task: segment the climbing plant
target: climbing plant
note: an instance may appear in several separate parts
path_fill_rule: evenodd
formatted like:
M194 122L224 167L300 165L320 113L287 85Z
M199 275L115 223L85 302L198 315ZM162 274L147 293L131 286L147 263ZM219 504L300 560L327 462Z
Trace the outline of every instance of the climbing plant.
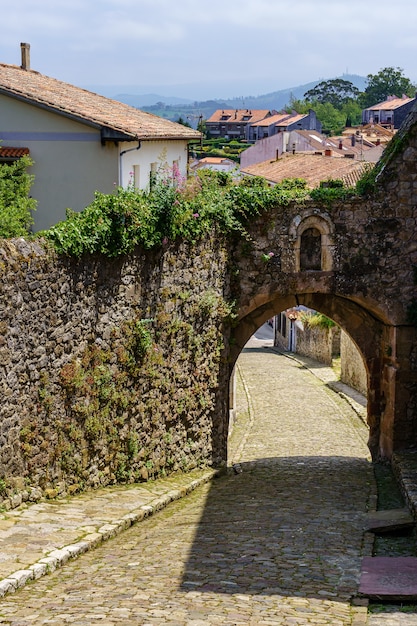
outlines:
M119 188L111 195L96 193L95 201L79 213L68 210L66 219L41 234L54 245L58 252L78 257L85 253L100 253L113 257L129 253L137 244L149 249L180 238L194 243L213 230L224 233L236 233L246 237L245 226L250 219L275 205L286 205L292 201L300 201L308 196L305 181L285 181L273 187L268 187L263 179L243 178L237 181L225 176L222 172L203 171L188 180L183 180L171 175L158 176L150 190L139 190L131 186L126 189Z

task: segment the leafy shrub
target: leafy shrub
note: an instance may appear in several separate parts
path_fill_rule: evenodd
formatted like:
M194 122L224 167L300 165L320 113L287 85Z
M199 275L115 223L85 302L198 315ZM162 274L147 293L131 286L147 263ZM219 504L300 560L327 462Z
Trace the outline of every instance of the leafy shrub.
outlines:
M126 189L119 188L109 195L97 193L94 202L80 213L67 210L67 219L41 234L53 243L58 252L76 256L86 253L100 253L112 257L129 253L137 244L149 249L180 238L195 243L213 229L226 234L234 232L246 237L245 226L250 219L277 205L285 205L292 201L299 201L309 196L304 180L286 181L270 189L263 179L245 177L236 182L229 173L204 170L188 180L182 180L176 172L161 170L150 190L144 191L130 187Z
M28 157L24 157L12 163L0 165L0 237L7 238L23 236L27 234L33 222L32 213L36 208L36 201L28 196L34 177L28 174L27 169L34 162Z
M336 326L336 323L332 320L324 315L316 312L314 313L303 311L299 315L300 321L306 326L313 328L328 329Z

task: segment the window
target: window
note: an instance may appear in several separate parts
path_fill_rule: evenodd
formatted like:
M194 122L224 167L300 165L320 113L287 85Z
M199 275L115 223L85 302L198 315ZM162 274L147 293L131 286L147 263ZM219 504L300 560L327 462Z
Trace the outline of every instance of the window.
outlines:
M301 236L300 257L300 271L317 270L322 270L321 249L321 234L319 230L313 227L314 228L309 228L304 231Z
M151 167L149 175L150 179L149 182L150 188L151 190L156 181L157 173L157 164L158 163L155 162L151 163Z
M138 165L134 165L133 168L133 184L136 189L139 189L140 187L140 166Z

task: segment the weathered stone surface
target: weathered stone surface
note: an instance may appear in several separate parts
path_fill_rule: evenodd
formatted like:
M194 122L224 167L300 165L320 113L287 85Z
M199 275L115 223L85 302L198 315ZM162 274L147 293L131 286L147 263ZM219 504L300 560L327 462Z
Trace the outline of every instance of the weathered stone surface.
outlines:
M53 494L57 483L76 489L149 479L161 474L206 465L221 466L226 459L228 423L228 386L233 365L246 342L265 320L299 302L332 318L349 334L363 356L368 378L368 422L370 426L370 446L374 456L390 457L393 452L417 443L417 329L412 320L417 316L415 273L417 250L416 164L411 157L417 149L417 112L406 124L407 135L399 137L399 148L382 172L374 195L321 205L314 201L271 208L249 224L250 242L211 235L197 245L170 243L159 251L138 250L123 259L87 257L77 260L56 256L37 242L3 241L0 246L0 384L6 401L0 405L0 476L24 478L26 485ZM314 227L321 232L322 269L311 271L303 270L301 243L305 227ZM228 314L233 301L237 317L232 326ZM271 262L265 263L261 255L274 252ZM11 489L1 492L10 504Z
M408 508L404 508L402 509L380 510L371 512L368 516L367 525L367 530L371 532L380 533L385 533L411 528L416 524Z
M417 557L364 557L362 564L362 570L359 589L360 594L374 600L409 601L417 600Z

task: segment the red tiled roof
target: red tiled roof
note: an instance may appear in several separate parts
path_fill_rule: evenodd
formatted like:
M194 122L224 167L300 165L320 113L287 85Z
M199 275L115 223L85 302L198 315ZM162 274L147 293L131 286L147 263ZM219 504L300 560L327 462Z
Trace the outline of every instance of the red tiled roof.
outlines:
M285 179L292 178L301 178L306 180L308 188L314 188L319 186L320 182L331 179L341 179L349 186L353 186L365 172L370 170L374 165L370 163L347 158L326 156L310 153L296 153L295 155L287 154L278 160L268 161L254 165L249 166L241 170L243 174L263 177L272 183L278 183Z
M269 116L251 124L253 126L269 126L277 123L287 119L291 116L287 113L279 113L281 114L277 114Z
M95 127L108 129L117 133L121 133L130 139L192 139L200 137L200 133L192 129L105 97L44 75L32 70L26 70L14 65L0 64L0 94L11 96L41 107L63 114Z
M205 121L210 123L223 121L228 124L233 123L239 123L246 122L251 124L265 118L270 114L270 110L241 109L218 109Z
M228 157L205 157L201 159L200 158L199 163L208 164L220 164L226 162L233 163L233 161L232 160L227 158Z
M20 158L24 156L29 154L29 149L24 147L25 148L2 146L0 144L0 159L5 158Z

